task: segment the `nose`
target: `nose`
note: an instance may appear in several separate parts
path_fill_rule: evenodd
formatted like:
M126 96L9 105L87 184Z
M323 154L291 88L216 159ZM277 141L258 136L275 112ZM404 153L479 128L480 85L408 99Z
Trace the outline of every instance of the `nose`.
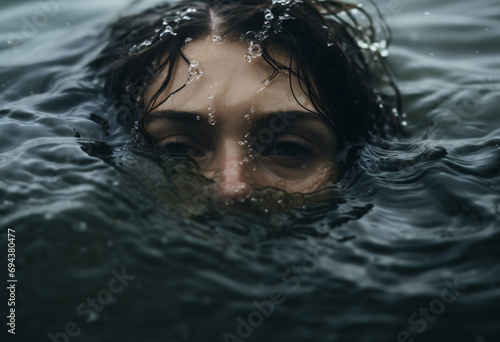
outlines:
M220 163L219 174L217 181L217 186L219 198L226 200L228 200L248 195L253 190L245 174L245 166L241 163L242 159L240 156L234 155L225 157Z

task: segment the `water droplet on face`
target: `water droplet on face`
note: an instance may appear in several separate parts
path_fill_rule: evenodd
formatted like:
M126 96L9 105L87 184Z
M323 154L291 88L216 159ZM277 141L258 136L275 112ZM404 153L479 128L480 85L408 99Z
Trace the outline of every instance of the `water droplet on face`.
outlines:
M192 44L193 40L192 38L188 37L185 39L185 44L189 46L190 45Z
M250 120L251 116L250 118L250 115L247 114L244 116L246 120Z
M242 146L246 145L246 142L244 141L240 141L239 140L238 145Z
M218 44L222 44L223 42L223 40L221 36L213 35L212 37L212 41L218 43Z
M195 60L190 61L190 65L188 71L188 79L186 83L187 84L188 84L195 79L199 79L202 76L203 72L199 66L199 61Z
M216 120L214 115L213 113L209 113L208 115L209 119L208 118L208 123L213 126L214 125L216 124Z

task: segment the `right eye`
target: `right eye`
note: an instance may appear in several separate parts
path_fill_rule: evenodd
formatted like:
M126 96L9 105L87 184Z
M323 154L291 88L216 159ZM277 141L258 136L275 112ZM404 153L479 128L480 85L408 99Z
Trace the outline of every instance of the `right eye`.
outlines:
M195 143L191 139L183 137L172 137L168 138L163 142L160 145L163 152L169 155L175 156L179 156L198 157L203 156L203 153L197 148Z

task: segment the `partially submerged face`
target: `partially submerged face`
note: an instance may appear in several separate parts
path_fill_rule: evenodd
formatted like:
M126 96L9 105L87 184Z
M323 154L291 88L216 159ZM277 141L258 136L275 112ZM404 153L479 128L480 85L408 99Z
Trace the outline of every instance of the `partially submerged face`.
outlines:
M319 189L337 176L335 157L335 134L316 112L308 97L300 88L296 79L292 78L292 88L297 99L293 95L288 74L281 73L271 81L267 81L271 73L270 67L259 57L250 59L250 64L244 57L249 45L242 42L225 42L221 44L208 38L192 42L181 50L191 62L191 67L181 59L176 63L170 83L158 101L183 86L191 73L190 81L184 88L148 114L143 127L165 154L189 156L198 164L201 172L207 177L216 180L220 198L228 199L249 194L252 190L272 186L290 192L308 193ZM167 75L168 67L160 72L149 86L144 98L146 105ZM286 57L275 55L277 59Z

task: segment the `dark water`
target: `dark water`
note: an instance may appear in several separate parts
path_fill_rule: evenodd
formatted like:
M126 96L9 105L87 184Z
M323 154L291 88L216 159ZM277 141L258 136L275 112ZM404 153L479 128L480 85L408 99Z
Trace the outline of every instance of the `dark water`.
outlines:
M497 341L500 330L500 219L500 132L499 99L500 4L497 0L467 1L377 1L392 29L395 38L388 57L402 88L409 139L397 141L375 139L364 147L349 171L324 200L320 194L306 198L286 198L285 202L250 203L251 211L236 207L213 209L199 189L201 179L189 184L180 175L189 171L189 165L172 167L170 160L155 161L131 147L130 134L112 117L108 102L102 95L102 79L88 66L106 44L106 26L122 13L148 7L156 2L60 1L50 20L44 21L42 5L35 1L0 1L0 216L2 269L1 340L36 341L62 341L346 341ZM8 227L16 230L16 336L7 334L7 234Z

